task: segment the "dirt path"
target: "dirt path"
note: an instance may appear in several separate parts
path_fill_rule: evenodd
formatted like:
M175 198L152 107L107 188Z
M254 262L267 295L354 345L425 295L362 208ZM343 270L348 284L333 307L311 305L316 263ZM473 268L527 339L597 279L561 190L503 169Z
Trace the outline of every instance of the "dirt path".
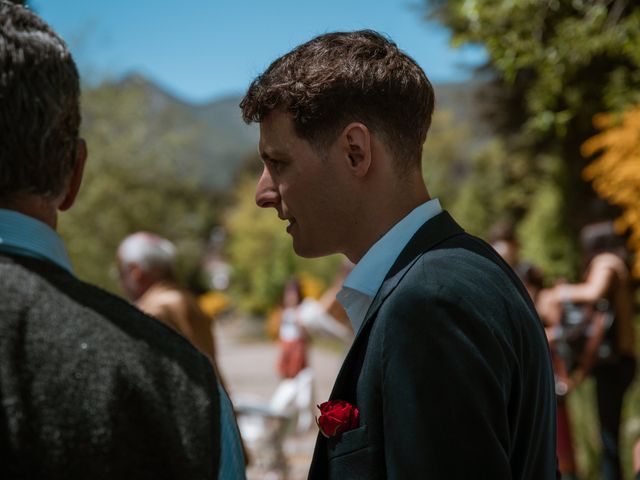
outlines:
M228 386L232 400L253 398L267 402L279 383L275 370L277 347L276 343L254 340L247 340L247 327L240 320L232 320L217 325L216 330L219 366ZM311 350L311 366L314 370L316 399L314 403L319 403L328 398L346 350L323 348L316 343ZM306 479L317 432L314 426L310 432L300 435L287 437L284 447L289 466L288 480L297 480ZM258 472L256 468L249 467L248 480L266 480L270 477Z

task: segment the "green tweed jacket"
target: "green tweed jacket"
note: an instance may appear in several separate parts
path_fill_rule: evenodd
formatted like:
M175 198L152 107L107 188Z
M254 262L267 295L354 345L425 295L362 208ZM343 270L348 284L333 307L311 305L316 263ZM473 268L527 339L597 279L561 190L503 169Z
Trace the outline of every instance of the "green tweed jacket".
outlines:
M216 479L219 462L219 400L215 377L209 361L180 336L156 320L146 316L123 300L83 282L51 263L29 258L0 255L0 477L7 479L73 480L126 479Z

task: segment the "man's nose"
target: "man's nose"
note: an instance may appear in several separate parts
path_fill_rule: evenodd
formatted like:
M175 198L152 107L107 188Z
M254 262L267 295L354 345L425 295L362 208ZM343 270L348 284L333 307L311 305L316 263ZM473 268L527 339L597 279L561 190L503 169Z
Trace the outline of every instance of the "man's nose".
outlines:
M264 165L262 174L257 184L255 199L257 205L262 208L267 208L272 207L276 208L279 202L279 193L267 168Z

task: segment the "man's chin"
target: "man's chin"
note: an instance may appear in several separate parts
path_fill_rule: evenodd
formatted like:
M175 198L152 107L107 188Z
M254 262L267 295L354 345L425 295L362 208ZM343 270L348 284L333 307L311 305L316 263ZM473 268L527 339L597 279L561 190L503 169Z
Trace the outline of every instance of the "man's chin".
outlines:
M327 256L335 253L328 250L317 245L308 245L298 241L294 237L293 244L293 249L296 254L297 255L304 258L315 258Z

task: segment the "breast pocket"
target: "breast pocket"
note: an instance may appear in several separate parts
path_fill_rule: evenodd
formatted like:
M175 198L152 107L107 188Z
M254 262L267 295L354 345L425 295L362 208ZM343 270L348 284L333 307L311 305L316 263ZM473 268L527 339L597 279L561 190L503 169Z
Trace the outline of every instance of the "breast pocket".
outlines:
M345 432L340 435L328 439L329 473L329 478L334 479L356 480L363 479L369 480L377 477L374 473L372 467L371 451L368 437L367 426L365 425L356 429Z
M334 437L328 439L329 458L331 459L355 452L368 446L367 426L365 425L360 427L343 433Z

